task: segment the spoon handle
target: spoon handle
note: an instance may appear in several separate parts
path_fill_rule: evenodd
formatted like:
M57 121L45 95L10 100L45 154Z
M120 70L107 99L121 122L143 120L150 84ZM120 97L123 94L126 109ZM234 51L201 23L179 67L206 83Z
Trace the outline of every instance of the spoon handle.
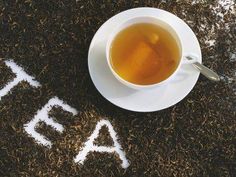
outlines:
M193 66L199 70L201 74L202 74L209 79L213 81L220 81L220 79L219 75L210 69L203 65L198 62L196 62L192 63Z

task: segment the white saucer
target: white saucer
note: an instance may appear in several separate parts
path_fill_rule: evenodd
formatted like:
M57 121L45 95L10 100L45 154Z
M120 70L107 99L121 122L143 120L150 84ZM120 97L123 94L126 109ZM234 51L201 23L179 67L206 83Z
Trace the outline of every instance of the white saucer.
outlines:
M138 91L127 87L120 83L112 74L108 67L105 54L106 42L110 33L121 23L129 18L141 16L151 16L158 17L169 23L180 35L182 41L184 53L193 53L199 56L198 60L201 64L201 50L197 39L195 35L188 25L182 20L176 16L166 11L154 8L135 8L120 13L107 20L99 29L94 36L89 48L88 59L89 73L94 84L98 91L109 101L115 105L128 110L139 112L151 112L161 110L169 107L181 101L193 88L197 81L200 73L190 65L182 65L179 71L176 75L174 79L164 86L160 86L150 90Z

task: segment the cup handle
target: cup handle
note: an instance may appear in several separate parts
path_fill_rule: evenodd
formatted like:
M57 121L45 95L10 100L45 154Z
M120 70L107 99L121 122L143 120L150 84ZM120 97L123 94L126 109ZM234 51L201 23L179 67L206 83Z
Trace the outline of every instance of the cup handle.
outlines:
M200 57L195 54L189 53L191 54L184 54L183 57L182 64L192 64L198 62L198 60L196 60Z

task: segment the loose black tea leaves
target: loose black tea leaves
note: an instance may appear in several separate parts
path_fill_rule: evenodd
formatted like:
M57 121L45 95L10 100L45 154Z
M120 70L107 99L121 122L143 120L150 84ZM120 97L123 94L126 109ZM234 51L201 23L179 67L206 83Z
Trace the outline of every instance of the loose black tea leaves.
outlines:
M120 144L118 142L116 133L113 128L111 124L108 120L102 120L98 122L94 131L85 144L84 148L81 150L74 160L76 163L83 164L89 152L112 153L117 153L122 161L121 167L126 169L129 165L129 163L125 156L125 154L122 149ZM37 111L37 113L32 120L24 125L24 129L31 137L35 139L37 143L41 144L50 148L52 147L52 142L47 139L47 138L36 131L35 128L37 127L38 123L43 122L47 125L49 125L57 131L62 133L64 129L63 125L54 121L53 119L49 117L49 113L53 106L60 106L64 110L73 114L74 116L78 114L78 112L76 109L65 103L57 97L55 97L50 99L46 105L41 109ZM4 63L9 67L10 67L17 77L12 81L6 85L3 89L0 90L0 96L4 96L15 86L23 80L29 82L32 86L37 87L41 86L33 77L25 73L22 68L18 66L13 60L8 60ZM94 140L98 137L100 129L103 127L101 126L107 126L111 137L113 139L114 145L111 147L94 145Z
M87 0L69 1L62 0L54 1L11 1L0 1L0 57L9 58L28 75L27 79L22 81L18 80L10 87L5 87L17 77L17 70L7 67L6 60L0 60L0 173L0 177L15 176L30 177L34 176L77 177L116 177L120 176L137 177L167 177L171 176L186 177L225 177L236 176L236 121L235 96L236 86L235 80L236 56L236 19L235 0L192 0L155 0L131 1L127 0L107 1ZM198 39L201 47L203 63L220 74L221 80L217 85L207 81L204 77L200 76L196 86L186 98L176 105L164 110L153 113L135 113L118 108L107 101L98 93L89 76L87 59L89 46L96 31L109 18L122 11L132 8L145 6L163 9L175 14L182 19L192 28ZM118 153L109 153L89 152L83 165L74 161L96 128L97 123L104 119L108 120L116 132L118 140L130 165L126 170L121 167L122 161ZM59 132L42 121L35 130L52 143L51 149L37 142L24 130L24 125L32 121L36 114L55 96L77 110L78 114L74 116L71 112L66 111L60 106L54 106L48 113L55 123L62 125L63 131ZM109 132L105 133L101 129L95 145L113 147L114 143ZM33 85L31 81L37 81Z

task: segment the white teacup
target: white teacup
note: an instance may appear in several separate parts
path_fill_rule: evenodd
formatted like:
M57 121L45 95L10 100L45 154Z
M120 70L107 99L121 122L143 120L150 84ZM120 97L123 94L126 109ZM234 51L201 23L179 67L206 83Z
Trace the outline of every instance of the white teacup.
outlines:
M155 87L164 84L168 83L178 72L181 65L185 63L192 63L195 61L196 57L192 54L191 54L194 59L190 61L185 58L186 54L183 54L182 42L179 36L180 36L171 25L167 23L159 18L148 16L143 16L141 17L137 17L129 19L121 24L121 25L112 32L108 39L106 46L106 57L108 65L115 78L123 84L131 88L140 90L143 89L147 89ZM146 85L140 85L132 83L126 80L119 76L113 68L111 64L110 53L111 45L113 41L116 37L119 32L126 28L130 26L139 23L148 23L160 26L170 33L174 38L179 47L180 53L179 63L176 69L169 77L162 81L154 84Z

